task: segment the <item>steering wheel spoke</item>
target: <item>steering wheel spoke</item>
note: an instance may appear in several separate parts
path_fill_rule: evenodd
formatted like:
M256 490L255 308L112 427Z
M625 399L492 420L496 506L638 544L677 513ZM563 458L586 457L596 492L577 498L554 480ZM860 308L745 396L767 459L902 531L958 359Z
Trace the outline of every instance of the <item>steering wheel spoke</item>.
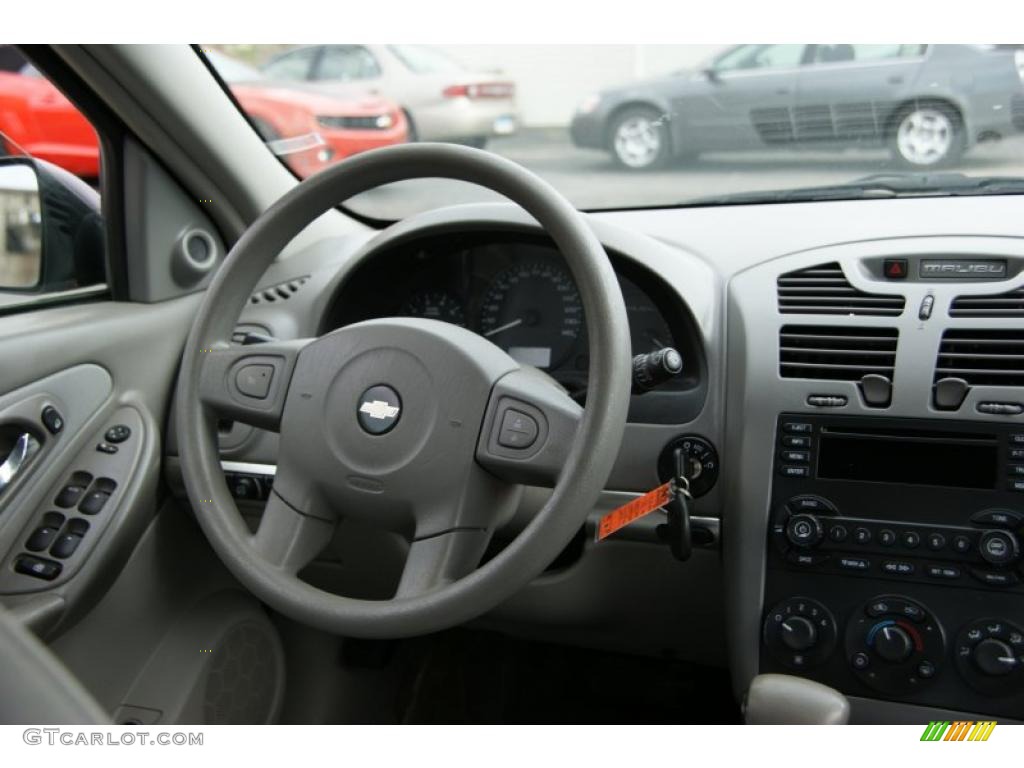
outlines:
M504 375L493 387L477 449L477 462L506 482L550 487L555 484L568 459L583 410L553 378L535 368L524 367Z
M275 492L272 492L267 502L257 532L251 537L251 544L258 555L273 566L289 574L295 574L315 558L326 546L334 533L336 521L308 514L294 508Z
M218 345L200 350L201 374L199 385L199 397L204 404L210 407L219 415L272 431L279 431L281 417L290 381L299 352L312 340L302 339L292 341L243 346Z
M411 542L403 572L394 598L407 598L420 596L453 582L475 570L479 564L491 537L490 531L475 529L457 529Z

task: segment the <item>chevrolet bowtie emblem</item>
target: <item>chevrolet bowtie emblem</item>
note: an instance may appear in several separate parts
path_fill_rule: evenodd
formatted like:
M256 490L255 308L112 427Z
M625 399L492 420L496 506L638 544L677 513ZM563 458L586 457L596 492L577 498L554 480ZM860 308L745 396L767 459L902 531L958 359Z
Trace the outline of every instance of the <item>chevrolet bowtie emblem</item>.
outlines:
M360 412L366 414L372 418L381 420L393 418L399 414L400 407L391 405L385 401L380 400L364 401L359 408Z

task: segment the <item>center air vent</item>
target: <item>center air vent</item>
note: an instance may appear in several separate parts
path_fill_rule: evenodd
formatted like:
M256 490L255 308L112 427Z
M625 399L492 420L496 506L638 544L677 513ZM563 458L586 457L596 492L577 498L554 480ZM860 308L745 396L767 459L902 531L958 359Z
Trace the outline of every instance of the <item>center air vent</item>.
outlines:
M970 295L958 296L952 303L948 314L953 317L973 317L996 318L1004 317L1015 318L1024 318L1024 287L1011 292L994 295Z
M896 295L870 294L857 289L848 282L838 262L834 262L783 274L779 277L777 283L779 312L783 314L813 314L879 316L897 316L903 313L905 302L904 296Z
M786 325L780 331L780 374L783 378L822 379L860 381L867 375L883 376L889 380L893 380L898 336L897 328L881 328Z
M949 329L943 334L936 366L935 381L950 378L962 378L969 386L1001 386L1024 387L1024 334L1018 329L992 330Z
M254 304L267 303L287 300L297 292L308 280L308 276L302 276L274 285L265 288L253 294L250 299L250 303Z

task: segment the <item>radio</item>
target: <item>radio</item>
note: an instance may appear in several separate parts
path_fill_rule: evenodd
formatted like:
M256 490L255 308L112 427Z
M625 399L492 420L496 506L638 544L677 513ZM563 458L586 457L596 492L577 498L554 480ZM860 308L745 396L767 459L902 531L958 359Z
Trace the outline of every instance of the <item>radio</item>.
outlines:
M951 423L922 420L784 415L779 418L769 537L772 544L768 563L787 568L1003 590L1022 588L1021 534L1024 527L1024 428L984 423Z

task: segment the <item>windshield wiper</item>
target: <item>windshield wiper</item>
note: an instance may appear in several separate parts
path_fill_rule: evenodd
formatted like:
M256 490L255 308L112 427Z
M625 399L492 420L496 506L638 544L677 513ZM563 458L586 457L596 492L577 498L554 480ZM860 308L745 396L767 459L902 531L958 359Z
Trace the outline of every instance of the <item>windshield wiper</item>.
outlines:
M973 177L960 173L950 172L946 173L882 173L870 175L847 183L820 186L728 194L701 198L687 203L696 206L727 204L790 202L856 199L879 199L901 197L934 196L961 196L999 194L1024 194L1024 177Z

